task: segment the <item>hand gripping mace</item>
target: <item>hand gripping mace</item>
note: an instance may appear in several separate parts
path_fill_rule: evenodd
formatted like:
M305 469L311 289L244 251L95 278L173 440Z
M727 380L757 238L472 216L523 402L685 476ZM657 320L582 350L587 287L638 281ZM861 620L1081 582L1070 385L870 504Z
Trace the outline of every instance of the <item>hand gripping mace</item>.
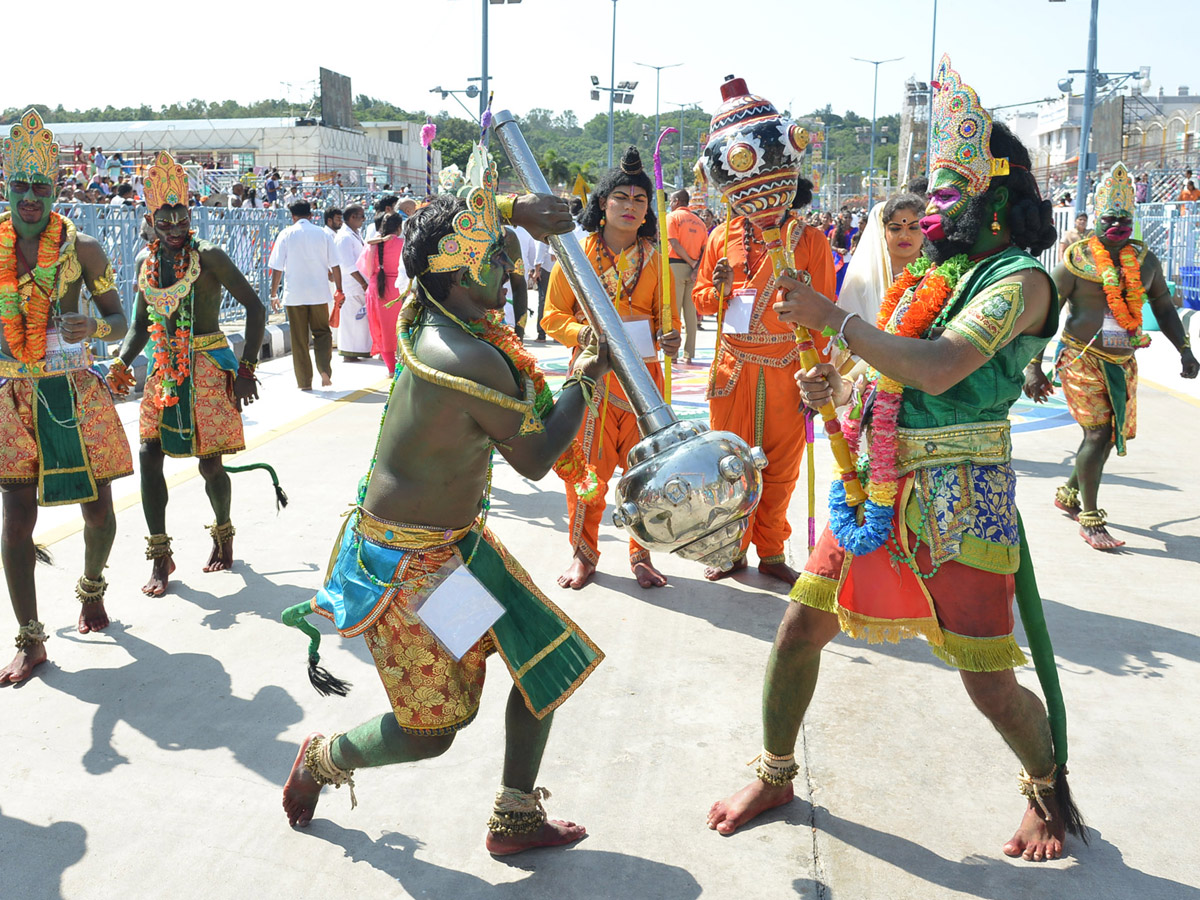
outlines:
M765 98L750 94L744 80L730 76L721 87L723 102L711 120L710 137L702 158L711 182L721 189L735 212L761 229L776 279L782 275L811 280L807 272L797 273L788 266L781 230L796 190L800 161L808 142L808 133L800 125L780 117L774 106ZM846 491L847 502L854 507L868 499L857 477L855 460L845 439L832 401L819 408ZM795 332L801 364L808 370L821 362L808 328L796 325Z
M635 413L643 439L629 452L627 466L617 488L613 524L625 529L647 550L668 550L686 558L727 571L739 554L749 515L760 501L765 455L731 432L713 432L703 423L679 421L661 394L623 326L619 314L574 234L549 236L549 242L595 332L606 336L613 370ZM492 123L499 141L526 191L545 194L552 193L511 112L504 110L497 113Z

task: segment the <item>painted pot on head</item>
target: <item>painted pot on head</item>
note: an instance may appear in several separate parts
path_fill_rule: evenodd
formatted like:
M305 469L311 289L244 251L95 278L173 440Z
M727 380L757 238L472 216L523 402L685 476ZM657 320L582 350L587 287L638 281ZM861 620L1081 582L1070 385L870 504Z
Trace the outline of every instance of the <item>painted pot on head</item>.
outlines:
M775 227L783 220L795 194L801 160L809 139L808 131L790 119L782 118L771 101L750 93L744 80L730 75L721 87L723 102L712 118L709 139L702 156L709 180L730 201L734 214L747 216L760 230Z

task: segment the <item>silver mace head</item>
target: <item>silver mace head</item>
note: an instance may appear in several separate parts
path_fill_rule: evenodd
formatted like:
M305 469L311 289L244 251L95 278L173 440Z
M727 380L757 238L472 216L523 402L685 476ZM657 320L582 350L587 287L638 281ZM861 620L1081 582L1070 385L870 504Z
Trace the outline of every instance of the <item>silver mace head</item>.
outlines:
M762 452L731 432L713 432L701 423L679 421L662 397L640 357L602 283L573 234L551 235L548 240L594 330L607 338L614 373L636 414L643 440L630 451L624 475L617 486L614 524L628 531L639 544L652 551L666 550L728 571L739 552L749 516L759 502L766 459ZM504 109L493 117L494 131L524 188L533 194L552 193L512 114Z

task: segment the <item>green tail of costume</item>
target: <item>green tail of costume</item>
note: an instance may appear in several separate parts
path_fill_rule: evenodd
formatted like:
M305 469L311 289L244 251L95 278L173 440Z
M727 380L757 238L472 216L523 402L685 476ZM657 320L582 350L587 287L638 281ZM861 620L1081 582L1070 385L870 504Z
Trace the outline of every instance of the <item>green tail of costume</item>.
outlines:
M1018 511L1018 529L1020 545L1020 566L1015 577L1016 600L1038 678L1045 698L1057 769L1055 794L1068 831L1088 843L1086 826L1080 812L1072 800L1066 779L1068 750L1065 706L1052 645L1046 624L1040 595L1022 519Z
M255 463L242 466L221 466L226 473L239 473L259 469L267 471L271 477L275 493L277 511L288 506L288 496L281 486L276 472L268 463Z
M320 632L304 618L312 612L312 603L310 599L289 608L282 613L282 620L285 625L298 628L309 637L308 666L308 675L313 688L325 696L335 695L343 697L347 695L352 684L336 677L320 665L319 647L321 638Z

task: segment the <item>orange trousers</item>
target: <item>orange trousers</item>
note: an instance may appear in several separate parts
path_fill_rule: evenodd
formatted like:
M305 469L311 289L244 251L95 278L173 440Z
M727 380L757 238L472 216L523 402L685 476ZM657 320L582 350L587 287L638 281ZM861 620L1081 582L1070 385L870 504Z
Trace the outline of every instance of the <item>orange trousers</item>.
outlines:
M604 423L602 434L599 419L588 413L581 428L580 439L585 453L597 472L601 496L607 497L608 484L617 466L625 467L629 451L641 440L636 414L628 410L619 408L610 395L605 415L603 402L601 408ZM567 492L567 498L571 548L595 565L599 560L598 538L599 526L607 505L588 506L578 502L572 492ZM649 559L649 553L631 538L629 549L631 564ZM603 388L595 395L602 400L604 393Z
M763 488L760 502L752 516L742 547L743 554L752 542L762 563L785 562L785 544L792 531L787 519L788 506L799 475L805 444L805 417L801 410L801 397L793 375L800 367L798 362L779 368L760 366L746 363L729 396L712 398L710 402L710 420L712 429L731 431L753 445L757 442L768 456L768 466L763 472Z

